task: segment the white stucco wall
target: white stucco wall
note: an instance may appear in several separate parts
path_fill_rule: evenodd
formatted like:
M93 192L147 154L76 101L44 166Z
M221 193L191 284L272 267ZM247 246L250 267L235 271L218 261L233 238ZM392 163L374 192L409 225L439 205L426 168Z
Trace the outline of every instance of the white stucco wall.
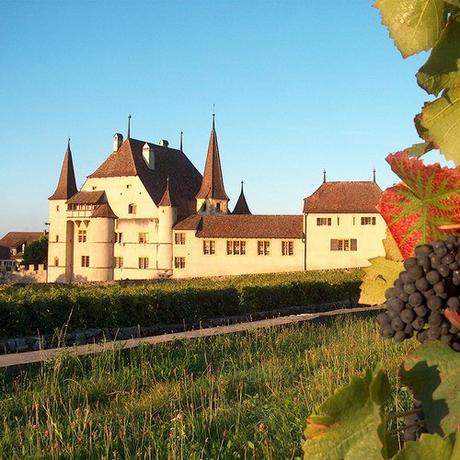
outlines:
M377 213L368 214L306 214L306 225L307 243L306 252L307 270L342 268L364 267L369 265L368 259L385 255L383 241L385 237L386 225L382 217ZM357 251L331 251L331 239L357 239ZM376 217L376 225L361 225L361 217ZM317 218L331 218L331 226L317 226Z

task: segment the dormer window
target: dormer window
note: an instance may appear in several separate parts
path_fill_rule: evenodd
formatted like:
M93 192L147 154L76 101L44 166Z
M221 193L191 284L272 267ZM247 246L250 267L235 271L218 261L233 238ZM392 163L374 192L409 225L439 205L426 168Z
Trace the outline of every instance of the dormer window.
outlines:
M128 207L128 214L136 214L136 205L134 204L129 204Z

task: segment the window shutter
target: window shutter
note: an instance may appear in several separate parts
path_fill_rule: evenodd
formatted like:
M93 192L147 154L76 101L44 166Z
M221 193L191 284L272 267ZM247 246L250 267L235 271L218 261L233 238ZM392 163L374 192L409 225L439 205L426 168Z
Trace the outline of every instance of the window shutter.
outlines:
M357 251L357 239L351 239L351 250L353 251Z

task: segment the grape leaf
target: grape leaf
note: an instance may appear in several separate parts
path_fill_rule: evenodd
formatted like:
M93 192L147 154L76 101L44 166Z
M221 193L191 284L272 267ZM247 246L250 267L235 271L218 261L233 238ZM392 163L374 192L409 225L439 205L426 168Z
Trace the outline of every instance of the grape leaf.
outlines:
M374 6L379 9L382 17L382 23L388 27L390 35L404 58L425 50L431 49L437 42L445 25L447 16L444 0L376 0Z
M385 190L377 207L387 224L404 258L410 257L418 244L429 242L446 234L438 228L438 225L460 223L460 169L442 167L438 164L426 165L420 160L409 157L405 150L388 156L387 160L393 171L405 182L396 185Z
M401 262L404 260L394 238L388 228L386 230L386 236L383 242L384 247L385 251L386 259L397 262Z
M460 60L460 18L453 18L449 20L446 28L444 29L438 42L433 49L429 58L425 64L421 67L417 74L417 78L418 84L430 94L438 95L444 89L460 85L460 72L459 68Z
M387 288L392 287L394 282L399 275L400 272L404 270L402 262L390 260L384 257L378 257L368 260L372 264L368 267L364 268L364 275L362 283L360 287L360 296L359 303L367 305L376 305L384 303L385 299L384 293Z
M454 440L449 438L443 440L442 436L423 433L419 440L406 442L403 449L392 459L395 460L419 460L423 459L438 460L457 460L460 453L460 441L457 439L454 445ZM451 438L458 438L457 434Z
M460 144L459 140L460 120L460 86L458 86L444 91L442 96L434 101L426 103L423 108L421 113L415 119L416 127L420 136L428 142L434 143L440 150L447 160L453 160L456 165L460 165Z
M409 149L408 147L407 152L410 157L414 157L418 158L422 156L426 153L434 149L435 147L432 143L424 142L422 143L413 144Z
M420 347L410 354L403 364L401 371L402 382L412 389L416 399L422 401L425 423L428 432L447 435L460 429L460 353L454 351L448 346L438 341L433 341Z
M373 372L369 372L362 378L354 377L349 385L339 390L319 407L318 411L320 415L313 415L307 418L307 427L304 433L306 439L303 444L304 458L319 460L323 459L332 460L340 459L351 460L362 458L382 459L391 457L395 451L395 447L388 434L383 416L383 404L390 396L390 389L387 377L379 368Z

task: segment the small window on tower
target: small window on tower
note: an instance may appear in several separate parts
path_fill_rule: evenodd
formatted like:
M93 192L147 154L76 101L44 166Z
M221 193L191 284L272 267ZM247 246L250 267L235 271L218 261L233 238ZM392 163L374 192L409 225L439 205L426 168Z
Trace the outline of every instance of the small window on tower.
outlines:
M54 264L56 267L59 266L59 259L60 258L56 257L54 259Z
M221 211L221 204L219 201L216 205L216 209L217 211Z
M56 211L59 212L59 205L56 205Z
M55 242L59 242L59 235L55 235Z
M128 209L128 214L136 214L136 205L134 204L129 204Z

